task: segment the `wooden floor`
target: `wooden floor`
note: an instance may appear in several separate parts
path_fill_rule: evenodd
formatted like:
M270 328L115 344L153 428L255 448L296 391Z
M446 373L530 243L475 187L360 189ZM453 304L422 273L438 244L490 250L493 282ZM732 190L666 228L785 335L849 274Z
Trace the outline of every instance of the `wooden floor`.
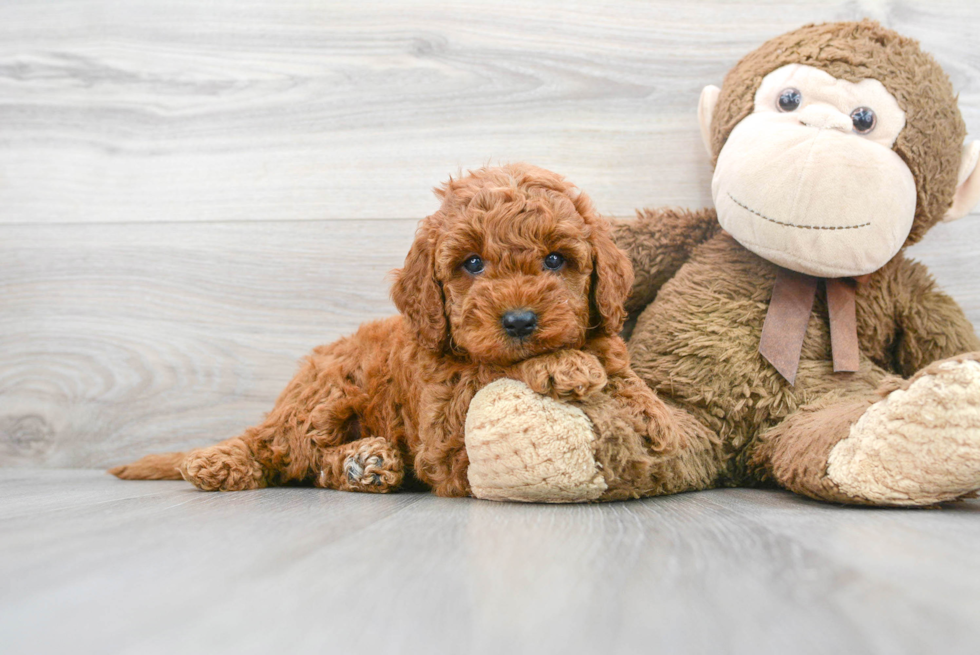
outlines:
M93 471L0 469L0 652L5 653L372 653L662 653L679 654L976 653L980 637L980 500L969 501L937 510L871 510L822 505L776 490L720 490L606 505L534 506L439 498L419 493L378 496L296 488L222 494L198 492L182 482L123 482Z

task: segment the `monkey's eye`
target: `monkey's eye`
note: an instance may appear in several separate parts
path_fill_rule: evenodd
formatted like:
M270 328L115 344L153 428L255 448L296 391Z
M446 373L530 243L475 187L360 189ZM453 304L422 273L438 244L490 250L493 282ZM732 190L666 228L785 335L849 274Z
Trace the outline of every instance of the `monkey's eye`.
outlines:
M476 255L472 255L463 261L462 267L469 273L475 275L481 273L484 269L484 264L483 259Z
M782 91L779 96L777 101L777 105L780 110L786 112L790 112L796 110L800 105L802 101L802 94L798 89L792 88L787 88Z
M565 259L560 253L549 253L544 259L544 265L546 269L553 271L559 270L565 264Z
M859 107L850 114L855 132L862 134L872 131L876 125L876 116L873 110L867 107Z

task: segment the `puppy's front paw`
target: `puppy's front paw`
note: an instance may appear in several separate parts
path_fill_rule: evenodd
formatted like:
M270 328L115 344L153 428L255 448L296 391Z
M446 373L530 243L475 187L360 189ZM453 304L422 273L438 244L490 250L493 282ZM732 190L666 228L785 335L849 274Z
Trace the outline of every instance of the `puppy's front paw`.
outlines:
M262 468L255 460L247 446L241 439L234 439L212 446L191 451L178 468L184 479L204 491L236 491L261 488L265 486Z
M603 389L607 382L607 375L600 361L592 354L576 350L566 350L534 358L524 363L524 380L532 390L540 394L549 396L561 400L577 400L585 398Z

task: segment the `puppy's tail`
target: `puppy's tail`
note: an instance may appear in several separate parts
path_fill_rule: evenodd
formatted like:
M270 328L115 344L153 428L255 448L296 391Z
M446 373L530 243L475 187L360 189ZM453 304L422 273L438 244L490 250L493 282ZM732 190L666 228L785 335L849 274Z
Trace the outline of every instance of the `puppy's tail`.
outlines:
M109 469L109 473L121 479L134 480L179 480L183 478L178 468L187 454L183 452L171 452L148 455L134 462Z

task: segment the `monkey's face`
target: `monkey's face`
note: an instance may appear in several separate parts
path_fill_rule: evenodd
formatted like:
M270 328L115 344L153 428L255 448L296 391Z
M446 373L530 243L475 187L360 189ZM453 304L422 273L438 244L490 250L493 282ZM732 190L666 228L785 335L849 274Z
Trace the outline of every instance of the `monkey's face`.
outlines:
M905 126L906 116L896 100L879 81L868 79L853 84L812 67L792 63L765 76L755 96L753 112L734 127L718 156L711 191L722 227L749 250L779 265L811 275L826 277L856 276L872 272L884 265L901 249L913 225L916 207L916 185L911 171L891 147Z

